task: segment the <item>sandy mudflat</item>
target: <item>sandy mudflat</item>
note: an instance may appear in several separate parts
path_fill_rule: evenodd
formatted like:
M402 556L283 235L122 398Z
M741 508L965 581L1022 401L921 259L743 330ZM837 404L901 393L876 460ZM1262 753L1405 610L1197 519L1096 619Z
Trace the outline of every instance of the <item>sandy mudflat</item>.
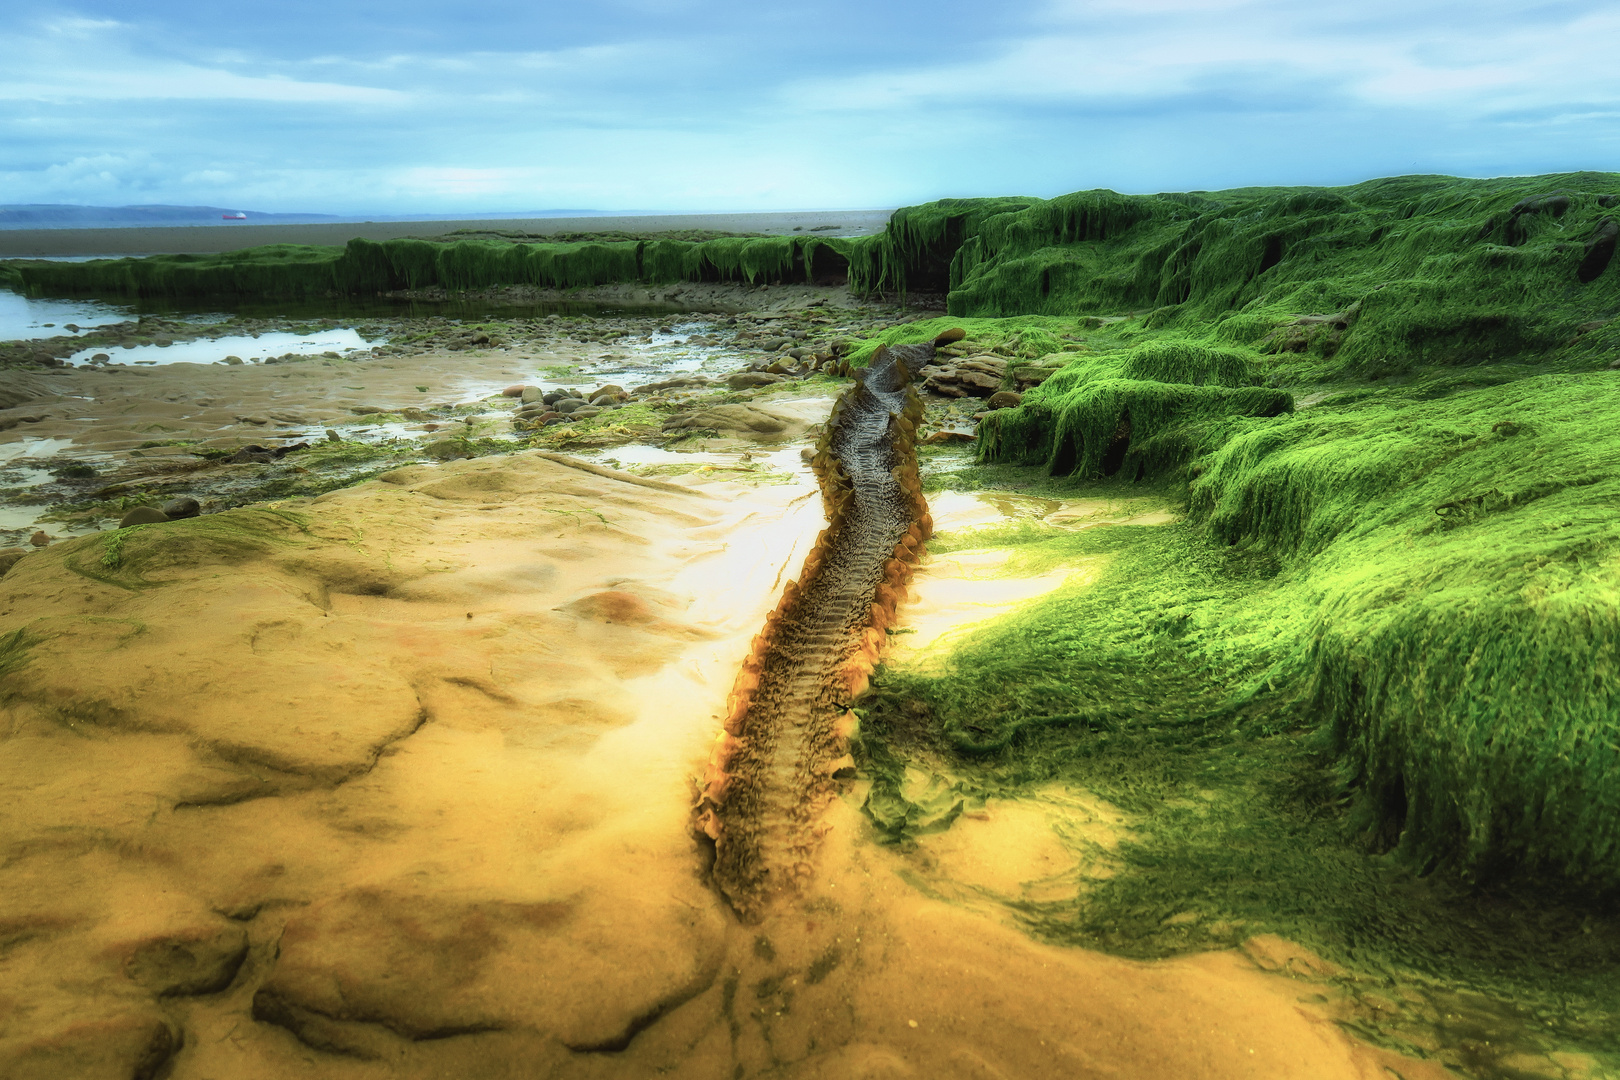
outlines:
M0 1076L130 1076L161 1060L171 1080L279 1077L584 1077L1297 1078L1440 1078L1442 1071L1355 1043L1337 1024L1322 962L1273 938L1234 951L1148 964L1035 943L987 907L941 899L950 879L979 896L1061 876L1072 862L1041 805L995 804L920 856L874 845L860 815L858 783L831 810L815 904L756 926L739 925L704 879L705 854L689 833L690 800L739 659L822 522L810 486L679 485L606 475L534 453L408 468L321 498L141 528L110 555L101 535L50 545L0 579L0 634L13 634L0 744L0 926L6 930ZM1076 796L1068 800L1107 831L1119 816Z
M882 230L892 210L875 210L628 216L597 216L582 218L492 219L285 225L281 224L77 229L0 230L0 258L90 255L143 255L167 253L216 253L269 244L342 245L353 237L381 240L403 237L435 236L460 230L518 231L541 235L578 232L623 231L645 232L696 229L743 233L783 234L829 226L822 235L860 235Z

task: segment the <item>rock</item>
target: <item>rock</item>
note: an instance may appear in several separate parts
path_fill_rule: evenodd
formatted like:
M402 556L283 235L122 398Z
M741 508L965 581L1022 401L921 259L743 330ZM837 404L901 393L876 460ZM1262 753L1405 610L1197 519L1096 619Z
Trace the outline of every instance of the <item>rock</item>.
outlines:
M604 393L593 396L589 401L589 405L600 408L614 406L628 400L628 395L623 393L616 394L608 393Z
M579 409L590 407L584 399L570 397L561 399L553 403L557 411L564 414L571 414Z
M329 442L339 442L343 441L338 433L333 429L326 429L325 432L326 437Z
M963 442L973 442L977 439L974 433L951 429L944 429L933 432L921 441L923 445L936 445Z
M588 396L592 399L604 395L618 395L622 397L628 396L624 388L615 384L607 384L599 387Z
M1620 370L1620 358L1617 358L1609 363L1608 368L1612 370Z
M755 347L762 351L769 352L773 352L790 344L790 339L783 337L772 337L763 340L756 343Z
M634 388L632 393L638 395L654 393L664 390L695 386L706 386L712 381L704 376L683 376L659 381Z
M230 365L241 365L245 362L240 357L233 355L229 355L223 358L223 363Z
M525 386L520 389L518 396L524 404L537 403L542 403L545 396L545 391L538 387L532 386Z
M520 398L528 387L520 384L507 387L501 392L502 396L516 398Z
M576 408L567 414L571 419L583 419L601 414L601 413L607 410L588 404Z
M4 576L22 558L29 553L26 549L19 547L0 549L0 577Z
M789 376L796 372L796 364L791 360L784 359L772 363L765 368L766 373Z
M122 529L130 526L165 522L170 520L167 514L157 508L141 506L131 509L120 519L118 528Z
M165 503L161 509L164 514L171 520L177 520L198 517L200 513L200 503L196 499L189 497L178 497Z
M42 548L49 545L54 538L42 530L37 530L31 536L29 541L31 545L37 548Z
M1011 391L998 391L990 396L987 402L988 408L992 410L1019 407L1022 403L1022 397L1019 393Z
M239 925L221 920L215 923L199 925L142 942L123 961L123 973L132 981L162 996L188 996L217 993L229 987L247 954L248 941L245 929Z
M753 388L770 385L784 381L781 375L764 372L738 372L727 377L725 381L728 387L734 390Z
M571 392L559 390L553 390L545 393L541 399L546 405L554 405L558 402L567 398L574 396Z
M672 416L663 426L667 429L709 429L721 431L735 431L752 434L777 434L787 430L788 424L784 420L754 406L745 404L728 404L709 407L695 412Z
M90 359L90 363L106 363L110 361L110 355L106 353L95 353Z
M349 411L353 414L362 416L384 414L392 411L381 407L373 406L352 406Z
M443 461L471 458L478 456L461 441L452 439L444 439L430 443L424 449L424 453L428 456Z

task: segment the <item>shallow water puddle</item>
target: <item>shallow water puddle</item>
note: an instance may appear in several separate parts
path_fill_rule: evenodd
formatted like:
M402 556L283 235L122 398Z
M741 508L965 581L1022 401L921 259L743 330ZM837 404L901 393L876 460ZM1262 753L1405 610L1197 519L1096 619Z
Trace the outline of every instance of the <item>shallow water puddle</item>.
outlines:
M74 331L67 328L69 324L82 328L115 324L135 318L129 309L94 300L70 300L27 297L0 287L0 341L37 339L72 336Z
M343 353L370 348L377 343L365 340L354 329L340 328L305 334L276 331L254 335L240 335L179 341L166 345L157 344L115 347L93 347L80 350L67 359L74 364L86 364L96 355L109 355L112 363L163 365L178 363L214 364L233 356L245 362L253 362L289 354L303 356L318 355L329 351Z

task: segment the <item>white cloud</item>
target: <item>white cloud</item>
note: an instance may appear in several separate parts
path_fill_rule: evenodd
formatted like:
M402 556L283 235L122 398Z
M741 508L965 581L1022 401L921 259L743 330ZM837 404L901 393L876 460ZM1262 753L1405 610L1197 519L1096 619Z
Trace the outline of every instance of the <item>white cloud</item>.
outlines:
M323 81L304 81L280 75L250 75L182 60L141 55L129 45L129 26L115 21L66 18L8 34L6 64L0 67L0 100L54 102L105 100L206 100L394 106L409 105L413 96L400 90Z

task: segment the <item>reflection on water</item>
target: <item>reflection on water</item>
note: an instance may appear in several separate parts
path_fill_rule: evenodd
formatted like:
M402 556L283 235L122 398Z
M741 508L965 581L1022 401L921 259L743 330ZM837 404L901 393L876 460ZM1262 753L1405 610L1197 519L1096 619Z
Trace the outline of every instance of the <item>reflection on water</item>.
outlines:
M75 331L68 329L67 324L82 328L106 325L127 321L134 317L129 308L103 301L86 299L43 299L26 297L0 287L0 341L37 339L72 336Z
M115 347L98 346L79 350L68 359L75 364L85 363L98 354L110 356L112 362L157 365L185 362L209 364L224 361L229 355L248 362L286 355L317 355L329 351L342 353L369 348L373 345L351 329L339 328L306 334L279 332L179 341L166 345L157 344Z

